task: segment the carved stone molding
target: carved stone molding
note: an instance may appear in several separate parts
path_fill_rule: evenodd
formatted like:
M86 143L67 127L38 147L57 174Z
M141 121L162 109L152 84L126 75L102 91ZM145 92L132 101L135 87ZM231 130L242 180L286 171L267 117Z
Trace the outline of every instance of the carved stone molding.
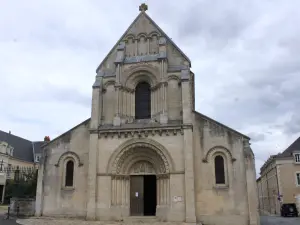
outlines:
M230 139L229 142L233 144L233 143L240 142L244 140L243 136L241 135L229 128L224 125L218 123L208 118L206 118L203 116L200 120L200 127L201 129L206 128L210 129L209 130L210 135L213 137L226 137Z
M71 151L66 151L68 152L63 153L60 157L58 161L55 165L56 167L60 167L59 166L62 160L67 158L69 157L75 159L77 163L78 167L84 166L82 165L84 164L80 161L80 157L76 153Z
M170 170L168 161L164 154L160 151L154 151L149 144L145 143L137 143L139 144L135 144L135 147L131 147L127 149L121 154L117 157L113 165L113 169L114 168L112 172L118 174L122 173L126 173L126 171L124 171L124 166L129 162L126 162L128 158L131 158L131 160L135 160L140 157L145 158L149 157L149 158L153 159L156 163L155 164L156 170L155 168L156 173L162 173L160 174L169 173Z
M103 85L104 87L105 90L109 85L115 85L116 83L114 79L110 79L110 80L105 81Z
M133 129L127 129L121 130L123 129L119 129L111 130L113 129L107 130L99 130L98 133L98 137L101 138L125 138L129 137L134 138L146 138L150 136L157 136L155 135L164 136L169 136L173 135L174 136L181 135L185 134L182 127L176 127L174 128L143 128L137 129L139 128Z
M159 68L158 68L153 65L149 63L138 63L131 66L130 66L124 70L122 76L127 78L126 79L125 82L125 86L130 87L128 88L134 89L137 83L141 81L142 80L147 80L151 86L155 86L158 82L158 77L157 79L156 74L159 74Z
M117 148L112 155L109 160L107 169L107 173L117 174L121 174L128 173L128 168L125 166L132 166L128 164L135 163L142 160L151 162L155 169L156 173L171 173L174 169L174 163L169 153L162 145L155 141L150 139L130 139Z
M209 158L210 158L211 155L216 152L220 152L224 153L230 157L231 162L235 162L236 160L232 155L230 151L226 148L222 146L216 146L212 148L206 153L206 154L204 158L203 157L202 162L207 163Z
M145 174L156 174L155 168L152 166L154 165L149 162L144 160L145 161L139 161L132 166L131 167L130 172L128 172L132 175Z
M158 89L163 86L167 86L166 87L168 86L168 82L160 82L158 83L154 86L151 87L151 91L154 91Z

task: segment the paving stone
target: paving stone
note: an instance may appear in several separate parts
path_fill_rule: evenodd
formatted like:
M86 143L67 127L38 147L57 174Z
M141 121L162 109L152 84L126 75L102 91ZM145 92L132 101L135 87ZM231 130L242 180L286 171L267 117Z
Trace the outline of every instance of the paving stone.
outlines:
M299 225L300 223L300 217L288 217L270 216L261 216L261 225Z

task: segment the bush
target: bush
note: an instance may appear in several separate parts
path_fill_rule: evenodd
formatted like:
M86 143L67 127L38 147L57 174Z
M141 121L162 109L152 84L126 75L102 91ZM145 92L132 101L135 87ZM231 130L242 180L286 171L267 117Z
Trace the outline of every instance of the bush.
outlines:
M12 197L21 198L35 198L36 194L37 178L37 174L38 170L27 173L23 173L22 171L22 175L19 180L20 181L12 180L7 180L6 185L5 191L4 202L5 204L9 204Z

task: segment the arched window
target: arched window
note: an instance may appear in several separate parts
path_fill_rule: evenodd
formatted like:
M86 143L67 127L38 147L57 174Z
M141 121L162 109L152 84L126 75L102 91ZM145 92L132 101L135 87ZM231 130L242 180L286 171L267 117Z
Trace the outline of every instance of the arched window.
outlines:
M71 160L69 160L66 165L65 183L65 186L68 187L73 187L74 173L74 162Z
M135 118L138 119L146 119L151 118L151 94L150 85L146 82L141 82L136 86L135 93Z
M217 155L214 160L215 170L215 180L216 184L225 184L225 170L224 159L221 155Z

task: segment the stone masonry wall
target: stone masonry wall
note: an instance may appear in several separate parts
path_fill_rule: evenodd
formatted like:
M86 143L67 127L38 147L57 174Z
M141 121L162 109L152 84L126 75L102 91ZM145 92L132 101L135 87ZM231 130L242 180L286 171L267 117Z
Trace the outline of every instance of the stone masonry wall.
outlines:
M44 168L42 200L42 216L55 216L78 217L86 217L86 189L88 161L89 139L89 130L88 132L89 123L84 123L55 140L47 146L47 156ZM65 188L63 184L64 178L64 162L70 158L74 159L74 188ZM40 179L39 182L43 182Z
M243 141L243 137L223 126L198 114L195 114L194 140L195 168L195 181L196 211L197 221L201 221L205 224L240 225L248 225L249 220L247 192L246 175L244 160ZM215 184L214 165L212 155L217 152L218 152L225 156L226 166L225 165L227 183L223 187Z

